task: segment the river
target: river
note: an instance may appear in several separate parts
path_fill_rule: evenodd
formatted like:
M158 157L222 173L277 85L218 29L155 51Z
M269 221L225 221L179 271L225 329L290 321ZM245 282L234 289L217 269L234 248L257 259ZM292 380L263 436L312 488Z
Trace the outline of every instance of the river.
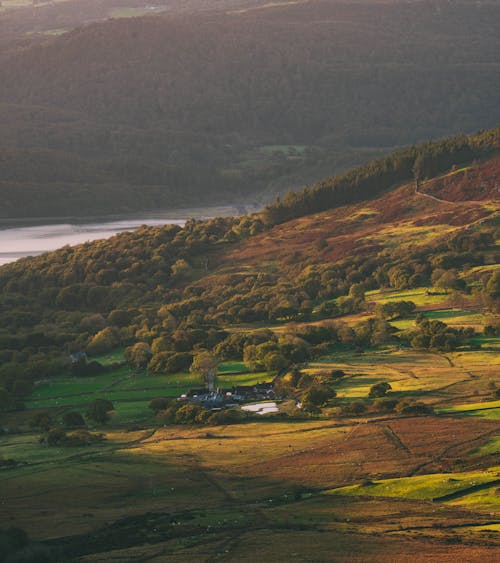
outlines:
M210 208L195 208L145 213L139 213L133 216L83 220L70 220L62 222L18 220L0 221L0 266L16 260L22 257L38 255L68 245L74 245L94 240L108 238L120 232L134 230L142 225L157 226L168 224L183 225L188 218L205 219L217 216L237 215L239 211L232 207L214 207Z

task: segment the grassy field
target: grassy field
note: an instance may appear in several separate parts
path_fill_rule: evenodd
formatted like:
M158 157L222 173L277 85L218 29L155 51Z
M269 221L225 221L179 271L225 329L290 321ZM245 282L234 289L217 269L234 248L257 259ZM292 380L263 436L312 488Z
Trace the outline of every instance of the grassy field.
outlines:
M444 303L449 299L449 295L444 294L434 295L427 295L426 292L429 288L423 287L406 290L375 290L367 291L365 295L366 301L372 301L376 303L384 303L394 301L413 301L417 307L427 307Z
M341 368L347 375L334 386L338 396L320 418L308 420L264 419L231 426L159 426L148 404L153 397L173 397L200 385L198 377L189 373L152 376L121 367L100 376L52 378L38 385L19 422L24 433L0 436L2 460L15 460L17 467L0 472L2 499L0 517L26 529L35 539L64 544L81 562L145 560L239 560L276 560L292 546L298 560L306 560L313 549L316 561L330 561L332 544L341 561L415 561L446 560L489 561L498 548L500 445L498 437L500 402L491 398L498 371L498 338L478 336L473 343L482 345L482 349L464 349L449 353L421 352L388 345L359 352L338 345L303 369L312 374ZM105 435L103 442L78 448L47 447L27 424L32 409L49 409L60 422L63 413L72 408L84 413L88 403L99 396L112 400L115 408L107 425L90 428ZM423 401L436 408L433 416L401 417L395 413L380 415L367 413L351 417L339 416L337 407L359 400L369 404L369 387L383 380L391 385L389 396ZM251 373L242 362L225 362L219 366L218 384L225 388L271 380L273 373ZM424 304L425 290L414 291L427 317L451 321L470 319L483 324L486 319L479 313L448 308L437 302ZM411 292L372 293L373 300L412 299ZM96 359L107 366L124 360L121 349ZM264 528L266 542L259 541Z
M40 409L67 407L82 410L91 402L98 398L105 398L113 402L116 411L113 421L118 424L124 424L149 421L153 423L152 413L147 407L151 399L158 397L177 397L191 389L200 387L202 383L197 375L190 373L185 373L154 376L132 372L126 365L109 373L92 377L63 377L53 378L38 385L27 403L27 408ZM217 384L225 389L240 385L248 385L268 381L274 376L268 372L250 373L242 362L221 363ZM120 353L118 353L100 359L113 363Z
M442 413L447 414L459 414L471 416L475 416L487 418L495 420L500 420L500 400L495 401L488 401L480 403L457 405L441 410Z
M347 351L332 354L309 364L308 372L319 373L326 370L339 369L343 370L347 375L336 388L339 399L358 400L367 398L371 386L379 382L384 381L390 384L392 388L391 395L397 398L410 397L418 398L437 403L442 389L465 381L474 387L474 383L464 370L452 367L444 355L386 348L361 354Z
M394 559L424 553L428 560L440 560L440 545L411 536L413 528L428 527L443 541L457 533L456 528L435 529L444 519L452 523L467 500L469 532L474 539L491 525L491 514L483 512L486 505L492 511L491 491L480 489L457 499L431 506L424 501L498 480L498 468L462 473L421 475L406 479L389 479L390 473L437 457L464 439L481 438L489 424L484 422L460 435L459 422L424 418L389 423L404 444L417 430L422 439L414 441L411 456L398 454L399 448L385 431L386 422L363 424L325 420L288 423L269 422L220 427L175 427L129 432L107 429L105 443L85 448L50 449L38 443L36 434L2 439L3 449L12 457L30 464L0 474L4 502L0 506L0 517L22 526L40 540L71 534L71 547L85 561L134 560L153 546L176 560L191 560L194 553L204 560L224 554L225 559L251 560L251 545L260 551L263 560L276 560L278 546L301 541L294 548L299 560L307 560L303 546L319 550L319 561L329 561L327 545L338 544L338 553L357 561L377 561L377 553L394 553ZM408 543L404 536L393 542L388 535L381 541L371 534L395 532L394 520L412 541ZM267 536L277 534L276 542L254 545L264 524ZM474 544L486 561L492 546ZM374 485L350 485L364 476L373 479ZM425 435L430 431L436 432L437 441L430 447ZM91 534L96 555L86 555ZM115 522L112 535L107 532L106 523ZM366 457L366 451L375 449L378 455Z
M367 496L397 497L424 500L437 500L460 492L466 495L468 491L483 485L494 485L499 483L498 472L499 467L494 467L485 471L476 472L445 474L431 474L427 475L367 482L359 485L355 485L327 491L326 494Z
M495 534L494 515L498 510L497 486L499 457L495 421L471 416L465 426L462 411L446 416L363 420L330 418L298 422L259 421L240 425L213 427L174 426L155 428L155 418L138 392L152 379L162 391L190 381L190 375L151 377L144 375L121 378L109 393L132 393L137 400L117 400L111 423L98 429L106 435L104 443L78 448L51 448L39 443L38 432L0 437L3 457L25 464L0 473L1 498L0 517L26 529L37 540L59 542L59 536L66 536L65 544L81 561L154 560L160 551L174 561L218 559L252 561L257 553L264 560L279 560L280 552L289 552L291 544L298 560L308 560L307 553L314 548L315 560L330 561L332 543L341 560L363 561L438 560L451 554L459 560L490 560L499 543L487 534ZM347 401L365 393L368 384L384 376L394 385L394 393L431 393L448 398L464 373L455 374L448 361L440 356L385 349L359 354L340 351L310 366L311 371L329 366L343 366L349 374L338 391ZM469 454L476 464L489 463L484 469L448 472L450 467L461 465ZM67 381L38 391L40 397L49 398L51 390L60 393L76 382ZM232 381L260 380L269 374L243 374L220 376ZM412 471L418 466L423 474L401 479L392 478ZM453 537L465 538L459 553L450 541ZM428 504L430 500L455 493L460 497ZM103 380L80 382L100 389ZM131 424L138 424L143 430L126 431ZM266 542L258 541L264 526ZM463 510L468 510L465 530Z
M98 356L94 356L89 359L94 360L104 365L109 365L115 363L123 362L125 360L124 355L124 348L117 348L111 352Z

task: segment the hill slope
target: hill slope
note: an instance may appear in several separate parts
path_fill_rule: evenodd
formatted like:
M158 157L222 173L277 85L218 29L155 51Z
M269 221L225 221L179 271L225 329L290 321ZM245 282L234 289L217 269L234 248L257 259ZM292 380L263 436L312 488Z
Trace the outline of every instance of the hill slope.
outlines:
M50 560L109 561L215 560L242 561L296 559L300 561L338 561L491 561L498 551L499 402L498 398L500 277L498 270L499 153L492 144L479 160L457 162L418 183L379 186L381 162L351 172L348 177L374 181L372 197L353 196L355 201L272 225L266 213L158 228L147 228L0 267L0 424L3 429L0 516L27 531L30 541L18 531L0 530L5 550L30 552ZM194 356L206 358L207 350L217 358L217 385L232 392L233 407L214 411L179 394L199 393L200 375L188 370ZM278 413L253 416L233 405L237 396L265 382L272 387ZM416 148L415 159L441 144ZM104 398L109 402L102 417L95 415ZM323 182L333 190L343 178ZM483 133L482 138L496 139L494 131ZM67 357L80 351L74 364ZM251 394L247 402L264 400ZM315 197L310 188L301 197Z

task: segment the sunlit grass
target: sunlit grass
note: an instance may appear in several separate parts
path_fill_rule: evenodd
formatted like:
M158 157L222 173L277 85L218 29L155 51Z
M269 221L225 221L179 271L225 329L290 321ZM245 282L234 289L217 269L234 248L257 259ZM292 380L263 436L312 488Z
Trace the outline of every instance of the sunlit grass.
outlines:
M455 500L447 502L449 505L458 506L463 506L469 509L491 512L498 512L500 509L500 487L497 485L489 489L477 491Z
M390 384L392 389L388 394L399 399L408 396L421 398L430 393L435 392L447 386L470 379L467 373L450 365L443 355L404 350L398 351L389 348L377 350L375 349L361 354L351 351L340 351L310 363L305 371L312 373L317 373L339 369L344 371L348 375L334 386L339 399L359 400L367 399L371 386L379 382L384 381Z
M475 486L498 481L498 466L485 471L478 472L435 474L403 478L387 479L374 481L363 484L353 485L328 491L324 494L396 497L424 500L433 500L454 493L468 489ZM454 501L458 504L463 504L463 499Z
M479 448L473 453L476 455L487 455L496 454L500 453L500 435L491 439Z
M462 414L481 417L496 420L500 420L500 399L495 401L486 401L481 403L477 403L458 405L451 406L440 410L441 413L446 414Z
M94 360L104 365L108 365L110 364L122 362L125 360L124 353L124 348L122 347L114 350L105 354L90 357L88 361Z
M444 294L436 295L427 295L428 288L423 287L404 290L374 290L366 292L366 300L378 303L384 303L392 301L413 301L418 307L443 304L449 299L449 295Z
M219 374L223 374L227 372L248 372L249 370L244 362L238 362L225 362L220 364L218 368Z
M322 443L349 432L349 427L339 428L331 428L331 421L314 421L285 423L268 421L221 427L165 428L160 429L148 440L144 441L136 447L125 450L130 455L146 455L150 459L160 459L173 456L181 457L194 454L205 465L229 470L246 467L245 474L252 475L254 466L262 466L266 461L293 454L316 443ZM207 440L207 433L211 435Z
M396 247L412 245L419 245L430 244L436 239L440 239L447 233L456 230L456 227L445 226L441 224L437 225L416 226L410 221L406 222L401 222L397 225L390 225L377 232L377 234L367 238L375 241L379 241L387 247Z
M473 327L476 331L481 332L488 319L488 315L475 311L468 311L460 309L445 308L441 309L435 309L421 312L426 319L433 320L438 320L446 323L446 324L455 328L460 327ZM392 325L400 330L405 330L415 326L415 314L412 318L406 319L398 319L391 321Z

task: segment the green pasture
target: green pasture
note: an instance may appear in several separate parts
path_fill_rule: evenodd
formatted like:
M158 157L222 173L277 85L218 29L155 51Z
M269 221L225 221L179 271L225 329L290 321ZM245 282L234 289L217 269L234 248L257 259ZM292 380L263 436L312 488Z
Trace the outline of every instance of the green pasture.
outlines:
M442 409L439 412L443 414L476 416L496 420L500 420L500 399L495 401L490 401L478 403L456 405Z
M189 372L156 376L145 374L133 374L126 365L110 373L92 377L54 377L37 386L26 406L33 409L41 409L65 406L83 411L89 403L98 398L105 398L113 402L116 409L115 422L127 422L152 419L147 406L151 399L157 397L176 397L192 388L202 387L203 383L198 375ZM225 388L241 385L250 385L271 380L272 376L270 372L251 373L246 371L234 373L237 369L245 369L244 363L232 363L222 364L224 371L217 377L216 384Z
M154 413L148 407L150 399L146 400L114 402L115 411L109 424L132 423L154 423Z
M482 347L498 349L500 348L500 337L495 337L480 335L478 335L469 340L471 344L478 344L482 346Z
M109 365L115 363L119 363L125 361L124 352L124 348L122 347L114 350L105 354L94 356L89 358L90 361L94 360L98 362L103 365Z
M399 400L406 398L430 403L436 407L450 397L448 389L471 394L477 392L484 393L487 383L495 373L494 363L496 354L485 350L458 352L454 354L444 354L406 350L398 350L391 347L385 348L374 348L363 353L343 350L333 351L328 355L309 363L304 371L314 374L336 370L343 370L347 375L334 385L337 396L336 403L340 405L354 401L368 401L369 390L375 383L388 382L392 388L386 396ZM499 411L486 410L469 413L494 418ZM480 377L471 377L472 371ZM442 414L451 414L445 409Z
M491 439L479 448L473 452L476 455L489 455L496 454L500 453L500 434Z
M455 500L449 501L446 503L451 505L462 506L468 509L473 510L486 511L491 513L500 511L500 491L499 485L473 492Z
M433 474L418 476L372 481L362 484L352 485L327 491L323 494L329 494L347 496L364 496L397 497L422 500L438 500L442 497L462 491L466 494L467 490L477 486L496 482L498 478L498 467L494 467L484 471L461 473ZM459 502L463 504L462 497Z
M131 375L130 369L125 366L110 373L89 377L53 377L36 386L31 398L31 403L37 400L65 398L65 396L100 392L104 392L111 386L122 379Z
M248 372L249 370L244 362L224 362L219 365L218 370L219 374L223 374L229 372Z
M92 381L82 380L75 378L61 378L54 381L50 380L36 388L33 394L27 403L27 408L37 408L47 406L46 402L52 402L51 406L59 406L69 404L80 403L82 398L94 395L104 396L108 394L107 388L117 380L115 376L114 378L103 376L102 380L95 378L88 378Z
M366 292L365 297L367 301L372 301L376 303L384 303L394 301L412 301L418 307L440 304L445 302L450 298L449 294L431 295L426 295L426 287L403 290L373 290Z
M421 312L426 319L433 320L439 320L453 327L466 326L472 326L480 330L488 321L488 316L482 313L475 311L466 311L461 309L449 308L444 308L425 311ZM398 319L390 321L392 325L400 330L406 330L415 326L415 314L409 319Z
M157 392L161 391L163 396L177 396L193 388L203 387L203 383L197 374L187 372L183 373L153 376L145 374L133 375L117 383L107 395L108 396L127 393L123 398L133 398L134 394L138 395L143 392L151 396L151 391ZM268 381L271 376L269 372L248 373L220 374L216 379L216 385L223 387L231 387L237 385L250 385L264 381ZM158 395L153 393L153 397Z
M11 459L22 462L35 463L40 463L51 462L58 463L62 460L88 450L87 447L64 448L48 447L40 442L40 437L43 432L37 434L21 435L11 435L0 438L0 447L2 452L1 459Z

